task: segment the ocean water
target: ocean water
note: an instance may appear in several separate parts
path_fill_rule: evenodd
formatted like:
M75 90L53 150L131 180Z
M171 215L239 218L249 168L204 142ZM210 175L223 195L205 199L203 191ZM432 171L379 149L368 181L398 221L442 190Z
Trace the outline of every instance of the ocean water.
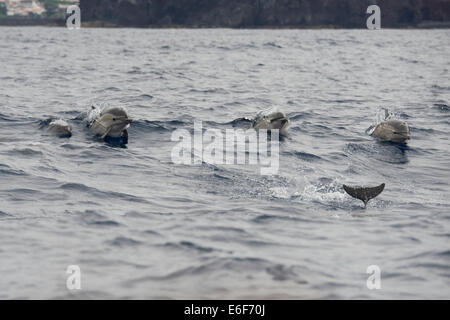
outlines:
M450 30L184 30L27 28L1 27L0 38L0 299L163 299L234 299L249 298L282 299L389 299L450 298L450 172L449 137L450 123ZM285 112L292 121L289 136L281 141L278 174L262 176L257 165L179 165L172 162L171 153L176 143L170 139L176 129L193 131L194 121L203 121L203 129L229 129L236 118L249 117L271 107ZM111 145L94 137L81 121L71 120L91 106L124 106L135 121L131 126L127 146ZM413 137L407 146L380 143L366 133L375 124L382 108L387 108L398 118L408 122ZM374 186L386 182L386 190L363 210L362 202L348 197L341 184ZM73 127L73 138L59 139L40 129L40 121L50 117L66 119ZM67 267L75 264L81 268L81 290L67 290ZM367 289L367 267L375 265L381 269L381 290Z

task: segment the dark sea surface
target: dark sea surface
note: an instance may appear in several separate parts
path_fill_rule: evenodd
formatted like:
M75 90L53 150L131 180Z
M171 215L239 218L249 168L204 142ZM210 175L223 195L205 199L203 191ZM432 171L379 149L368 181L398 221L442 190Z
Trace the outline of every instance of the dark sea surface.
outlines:
M450 169L450 30L167 30L123 29L0 28L0 299L31 298L104 298L169 299L288 298L387 299L450 298ZM194 121L203 121L203 128L229 129L236 118L250 117L267 108L276 108L287 114L292 122L289 136L280 142L280 167L277 175L262 176L258 166L201 164L194 166L173 164L170 154L176 143L170 140L175 129L193 130ZM126 107L133 120L127 147L116 147L94 137L81 121L71 120L93 105ZM412 139L407 146L380 143L366 133L375 123L383 107L410 124ZM386 182L386 190L364 209L362 202L348 197L341 188L343 184L375 186ZM60 139L39 128L40 121L50 117L67 119L73 127L73 138ZM82 291L69 291L66 287L68 265L80 266ZM372 264L381 267L381 290L368 290L366 268Z

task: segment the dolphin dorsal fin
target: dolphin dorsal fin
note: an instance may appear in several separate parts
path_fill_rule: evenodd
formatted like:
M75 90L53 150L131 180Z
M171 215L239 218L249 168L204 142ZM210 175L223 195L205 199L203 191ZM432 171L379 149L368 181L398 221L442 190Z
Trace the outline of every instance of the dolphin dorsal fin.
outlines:
M344 185L343 187L346 192L351 196L364 202L365 207L370 200L376 197L383 192L383 191L385 187L385 183L382 184L376 187L357 187L355 188Z

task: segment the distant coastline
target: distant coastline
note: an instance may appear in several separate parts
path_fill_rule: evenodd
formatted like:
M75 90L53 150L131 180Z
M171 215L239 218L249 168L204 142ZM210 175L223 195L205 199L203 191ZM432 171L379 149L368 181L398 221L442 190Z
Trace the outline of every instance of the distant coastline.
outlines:
M215 29L219 28L238 29L269 29L273 30L282 29L306 29L310 30L321 29L366 29L365 24L358 28L359 27L345 27L338 25L305 25L279 26L281 25L247 26L232 27L224 26L210 26L204 25L200 26L180 25L176 25L172 24L168 25L148 25L144 26L140 25L123 25L106 21L87 21L82 23L82 28L128 28L151 29ZM32 26L61 27L66 27L66 21L62 19L21 17L6 17L4 18L0 18L0 27L11 26L9 27ZM424 21L416 25L403 25L392 27L381 27L384 29L450 29L450 22Z
M60 27L65 26L65 21L62 19L49 18L41 17L32 17L12 16L6 17L0 17L0 26L53 26Z
M381 9L381 27L385 29L411 29L450 28L450 0L322 0L182 0L123 0L119 1L97 0L79 0L82 27L91 28L224 28L241 29L365 29L367 19L371 15L367 13L368 6L375 4ZM63 1L55 0L40 1L45 5L45 13L28 16L22 16L0 13L0 26L65 26L65 13ZM69 0L74 4L79 1ZM58 7L51 8L58 3Z

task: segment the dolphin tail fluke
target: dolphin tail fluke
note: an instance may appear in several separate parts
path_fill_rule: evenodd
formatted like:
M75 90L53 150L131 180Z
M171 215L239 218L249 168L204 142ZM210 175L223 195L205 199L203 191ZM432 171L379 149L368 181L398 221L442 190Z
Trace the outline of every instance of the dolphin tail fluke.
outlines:
M383 192L384 188L385 188L385 184L384 183L379 186L375 187L359 187L355 188L344 185L343 187L346 192L351 196L364 202L365 208L370 199L371 200L376 197Z

